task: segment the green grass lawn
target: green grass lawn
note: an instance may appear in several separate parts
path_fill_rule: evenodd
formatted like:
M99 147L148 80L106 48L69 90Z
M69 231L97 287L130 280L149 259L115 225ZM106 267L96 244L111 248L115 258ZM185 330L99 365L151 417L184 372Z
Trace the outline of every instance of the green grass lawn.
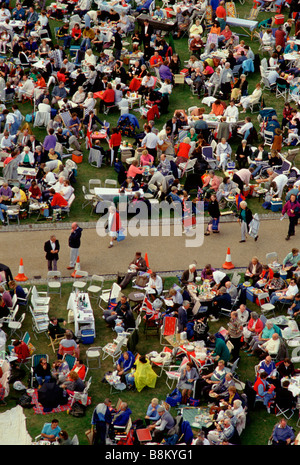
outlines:
M111 395L109 386L102 382L104 374L113 369L112 360L109 358L101 362L101 368L89 371L87 378L92 377L92 384L89 392L92 402L83 418L75 418L65 412L57 414L38 415L31 409L25 410L27 429L32 438L39 434L44 423L51 420L54 416L58 418L62 428L66 430L72 438L76 432L81 445L86 444L85 431L89 428L93 410L96 405L109 396L115 404L119 397L118 393ZM267 414L265 408L259 404L254 411L248 414L249 423L241 437L243 445L265 445L277 419L274 415ZM128 403L133 413L132 419L143 418L149 403L153 397L157 397L160 401L165 400L169 392L166 382L166 377L164 373L161 377L157 378L155 389L145 388L140 392L124 391L119 396ZM49 344L49 340L45 334L39 334L36 339L32 331L31 314L27 313L22 330L27 330L31 335L31 341L35 348L35 353L48 353L50 365L57 359ZM92 301L96 327L96 337L92 346L103 346L114 339L116 333L107 327L102 317L102 310ZM51 295L49 316L55 316L67 319L67 303L72 287L72 283L64 283L62 287L62 297ZM155 334L151 334L146 338L144 332L144 322L142 321L139 332L139 341L135 351L141 354L146 354L155 351L160 352L163 348L159 342L159 337ZM258 363L258 358L248 357L242 350L238 371L238 377L244 382L248 379L254 381L254 365ZM11 384L9 396L6 398L7 406L1 407L1 411L14 407L21 393L14 390ZM210 333L214 333L219 330L221 326L227 327L228 317L221 317L218 322L210 323ZM164 280L164 288L169 289L177 279L169 277ZM85 362L85 353L88 345L80 344L80 355ZM247 307L258 310L255 304L247 301ZM289 424L296 427L297 418L296 414ZM22 382L27 386L28 374L27 370ZM73 324L67 324L67 328L74 329ZM45 290L45 286L39 286L38 290ZM127 294L132 290L128 288L123 292ZM172 414L176 415L176 409L172 407ZM110 287L111 282L107 282L104 287Z

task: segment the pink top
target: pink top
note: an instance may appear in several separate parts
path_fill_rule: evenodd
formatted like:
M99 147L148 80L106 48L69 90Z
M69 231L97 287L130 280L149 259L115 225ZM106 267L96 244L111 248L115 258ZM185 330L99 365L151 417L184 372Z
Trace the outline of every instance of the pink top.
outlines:
M136 178L134 177L138 174L142 174L145 170L145 168L142 168L142 169L131 164L127 172L127 177L129 177Z
M154 157L152 155L148 154L146 155L142 155L140 158L140 162L141 166L147 166L152 165L154 161Z

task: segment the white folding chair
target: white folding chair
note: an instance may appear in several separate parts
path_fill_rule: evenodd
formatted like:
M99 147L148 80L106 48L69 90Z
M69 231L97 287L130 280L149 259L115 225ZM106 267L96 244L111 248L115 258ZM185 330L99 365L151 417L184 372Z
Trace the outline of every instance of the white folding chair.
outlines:
M48 271L47 276L47 293L51 294L59 294L61 298L61 272L59 271Z

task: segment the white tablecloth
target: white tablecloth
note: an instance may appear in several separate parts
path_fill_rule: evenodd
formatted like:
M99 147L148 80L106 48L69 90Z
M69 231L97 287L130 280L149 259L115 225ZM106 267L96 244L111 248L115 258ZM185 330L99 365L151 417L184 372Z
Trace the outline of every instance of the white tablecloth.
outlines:
M120 195L119 188L107 188L103 187L105 188L95 188L94 190L96 195L100 197L104 200L113 200L114 197ZM124 192L125 195L131 197L135 194L135 191L127 192L128 191ZM141 189L138 191L142 194L143 194L143 190Z
M258 21L249 20L240 18L227 17L226 20L226 24L232 26L241 27L250 29L250 31L252 31L257 27L258 23Z
M76 336L80 336L82 329L92 329L95 336L95 323L94 316L89 297L88 293L79 293L78 295L74 292L72 292L69 297L68 303L67 305L67 309L72 311L74 315L74 324L75 332L74 330ZM85 297L86 306L84 307L79 301L79 297ZM80 280L80 278L77 279Z

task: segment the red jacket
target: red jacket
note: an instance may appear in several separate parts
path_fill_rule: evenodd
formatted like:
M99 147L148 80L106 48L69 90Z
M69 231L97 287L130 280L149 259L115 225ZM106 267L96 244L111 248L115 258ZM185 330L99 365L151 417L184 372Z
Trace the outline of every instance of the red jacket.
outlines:
M147 120L148 122L155 119L155 115L158 119L160 116L159 110L157 105L154 105L148 110L147 115Z
M258 335L263 329L263 324L261 320L259 318L256 322L255 331L256 334ZM251 329L253 325L254 321L251 317L248 323L248 329Z
M103 94L102 97L103 101L106 103L114 103L115 99L115 93L113 89L106 89Z
M15 347L14 346L14 351L18 357L18 362L20 362L24 360L30 356L30 352L28 347L25 342L22 341L21 344Z
M110 147L118 147L120 146L122 141L122 137L120 133L115 133L114 135L113 133L110 139Z
M51 203L52 208L54 206L64 207L68 206L68 203L60 193L55 193L53 196Z
M116 232L118 232L121 228L122 227L120 217L118 212L117 211L114 215L111 227L111 231Z

